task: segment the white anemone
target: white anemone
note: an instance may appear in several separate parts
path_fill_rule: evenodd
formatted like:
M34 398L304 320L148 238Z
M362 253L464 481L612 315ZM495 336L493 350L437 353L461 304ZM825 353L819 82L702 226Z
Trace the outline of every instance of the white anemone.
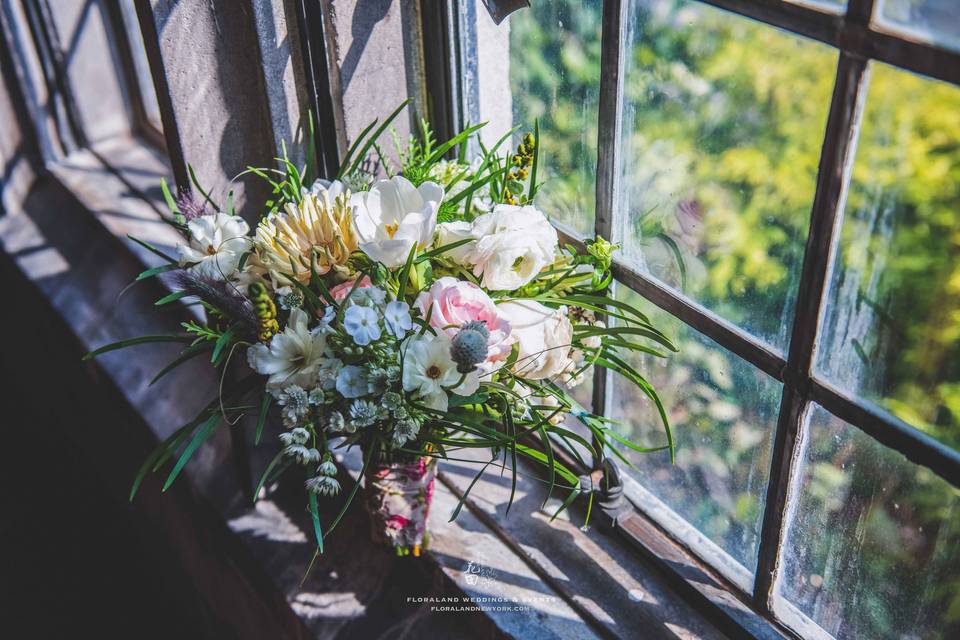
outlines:
M197 217L186 224L190 237L189 244L179 244L177 247L180 267L188 267L199 275L216 280L228 280L237 272L241 255L252 247L252 241L247 236L250 228L242 218L221 213Z
M417 187L401 175L376 182L369 191L353 194L350 204L355 207L354 226L361 250L371 258L390 268L402 266L414 246L424 246L431 242L436 225L437 212L444 195L443 187L433 182L425 182Z
M425 405L437 411L446 411L448 407L448 390L459 395L466 396L475 392L479 386L479 376L477 372L468 373L465 377L458 370L450 355L450 340L444 332L434 336L427 334L410 338L405 344L402 377L402 382L405 392L418 394Z

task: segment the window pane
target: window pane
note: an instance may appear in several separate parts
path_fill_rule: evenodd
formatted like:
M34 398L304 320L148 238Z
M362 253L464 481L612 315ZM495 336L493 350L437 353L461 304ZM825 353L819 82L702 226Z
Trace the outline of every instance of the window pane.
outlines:
M600 68L602 3L558 2L534 2L531 7L517 11L498 27L494 25L483 5L476 0L467 3L466 19L476 27L472 34L467 28L466 50L471 51L469 40L475 38L474 55L466 54L464 63L467 100L467 117L473 121L490 121L483 133L484 144L491 145L514 124L522 126L512 145L518 144L523 131L532 131L535 120L539 119L542 156L538 181L547 181L538 194L536 203L551 219L564 223L584 235L592 235L594 225L597 124Z
M727 576L749 590L756 559L773 434L778 412L782 385L672 317L643 303L639 296L620 285L617 295L645 310L655 324L676 340L680 352L665 359L641 354L628 359L629 363L657 389L668 413L676 444L676 465L671 465L667 452L628 454L638 470L623 467L640 485L732 557L741 567L727 566ZM665 445L666 437L654 404L640 390L617 375L610 375L609 417L622 422L622 433L644 446ZM702 555L706 548L687 534L688 544ZM654 519L660 510L643 505ZM672 523L661 522L672 530Z
M960 8L955 0L878 0L878 7L875 13L875 21L881 26L919 40L954 49L960 49L960 20L957 15Z
M875 401L905 421L953 446L960 447L960 214L960 89L876 63L873 70L828 298L817 364L818 373L849 390Z
M624 212L616 237L624 242L626 258L642 270L690 296L778 348L786 350L837 58L833 49L702 4L669 0L632 0L630 8L622 148L625 161L623 170Z
M780 573L775 590L774 610L786 621L795 620L797 608L836 638L907 639L960 638L960 504L957 490L928 470L915 465L815 404L804 427L804 450L799 465L799 482L793 489Z

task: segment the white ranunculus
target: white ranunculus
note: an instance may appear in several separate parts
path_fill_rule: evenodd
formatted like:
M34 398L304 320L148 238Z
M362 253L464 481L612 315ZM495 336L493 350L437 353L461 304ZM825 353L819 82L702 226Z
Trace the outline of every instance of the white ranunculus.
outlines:
M190 237L189 244L179 244L177 248L180 267L186 267L202 276L221 281L230 279L237 271L241 256L252 247L252 240L248 237L249 227L241 217L220 213L196 217L186 224Z
M435 245L439 248L463 240L471 241L443 252L443 256L451 258L457 263L465 266L470 264L469 259L476 244L472 223L465 221L456 221L437 224L437 238Z
M267 387L272 388L285 387L289 385L297 385L306 389L316 386L319 369L329 367L333 362L327 351L326 334L320 327L311 331L308 327L308 315L300 308L291 309L289 320L283 332L274 335L268 345L259 343L248 349L248 361L251 368L263 375L269 376Z
M479 216L469 226L463 222L441 224L437 244L441 245L467 238L475 240L447 253L458 263L472 265L475 276L482 277L482 286L489 290L514 290L528 283L554 261L558 245L558 237L555 229L541 212L532 206L497 205L492 212Z
M465 377L457 371L457 367L450 354L450 340L445 333L441 332L435 336L428 334L411 337L403 344L403 356L402 384L405 391L418 395L422 403L433 410L446 411L448 407L448 390L459 395L466 396L475 392L479 387L479 376L477 372L468 373Z
M437 212L444 195L443 187L428 181L416 187L403 176L395 176L390 179L376 182L369 191L353 194L350 204L355 207L354 216L354 227L359 240L360 249L371 258L390 268L395 268L403 265L414 245L424 246L431 242L436 225Z
M573 329L565 308L554 309L532 300L511 300L498 305L499 310L506 318L512 329L512 334L519 344L518 358L512 370L521 377L532 380L551 378L563 372L569 366Z

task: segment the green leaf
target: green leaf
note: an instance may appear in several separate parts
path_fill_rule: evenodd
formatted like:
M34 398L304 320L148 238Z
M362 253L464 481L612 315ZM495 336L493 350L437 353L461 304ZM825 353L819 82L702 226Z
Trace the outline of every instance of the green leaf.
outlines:
M550 519L550 522L554 521L558 515L568 508L572 503L577 496L580 495L580 491L579 486L572 490L566 499L563 503L553 515Z
M533 202L535 196L538 188L537 181L540 147L540 141L539 118L534 120L534 150L531 169L530 180L528 195L528 201Z
M155 470L157 463L166 452L172 447L178 446L180 440L196 425L192 422L184 425L155 447L139 468L133 482L129 495L129 501L133 500L139 488L146 476L151 470Z
M313 523L314 532L318 548L321 554L323 551L323 535L319 519L318 509L317 496L314 492L310 491L309 494L309 507Z
M179 356L158 372L148 384L148 386L151 386L164 376L180 365L207 350L212 348L210 342L203 342L198 344L190 346L183 350Z
M194 169L192 165L188 164L187 166L190 179L193 184L209 204L213 207L215 211L220 212L220 208L216 202L212 198L208 192L204 190L198 179Z
M338 179L342 178L344 175L351 162L352 157L357 148L363 141L367 135L379 121L378 119L374 119L369 125L362 130L348 150L344 157L337 174Z
M651 453L670 449L670 445L665 445L654 447L642 447L637 445L614 430L609 428L602 428L604 434L611 437L624 446L634 451L642 453Z
M477 482L489 466L491 464L496 461L496 456L482 466L460 497L457 504L448 521L451 522L455 521L462 509L471 491Z
M284 453L282 449L281 451L277 452L262 474L253 494L253 502L255 503L272 470L283 458Z
M217 412L203 423L196 433L194 434L193 438L181 454L174 467L171 471L162 489L165 492L172 484L188 461L200 446L204 442L212 435L214 429L218 424L221 417Z
M169 186L165 178L162 177L160 181L161 190L165 201L171 213L176 216L182 216L175 199L170 191Z
M161 250L155 247L151 244L128 234L127 238L159 257L164 259L171 263L177 262L176 258L172 257Z
M378 140L380 136L406 106L412 102L412 98L407 98L393 111L376 131L371 135L369 139L359 152L357 157L351 166L348 174L355 172L366 155L372 144Z
M442 246L426 252L417 257L416 262L419 263L442 254L453 249L474 241L472 238L465 238Z
M399 276L399 288L397 300L403 301L405 296L406 291L409 280L409 274L415 258L417 250L417 244L414 243L408 255L407 259Z
M227 331L220 335L216 342L211 358L211 362L215 364L219 361L219 358L223 350L234 337L234 332L232 329L228 329Z
M680 273L680 288L681 292L687 292L687 276L686 265L680 248L676 241L666 233L658 233L655 237L659 239L670 249L674 256Z
M162 306L181 299L186 297L190 295L187 291L176 291L165 296L161 298L155 302L155 306Z
M138 275L135 280L138 281L144 280L158 275L162 273L181 268L176 262L164 265L145 270Z
M555 487L556 473L554 456L552 448L552 443L542 423L538 430L547 459L547 465L549 476L549 488L541 506L542 509L549 500Z
M487 122L482 123L468 127L438 147L426 160L426 164L430 165L440 160L447 151L457 145L467 140L474 133L485 126Z
M362 480L365 476L370 461L374 455L375 451L372 446L371 449L367 454L357 481L354 485L347 497L345 502L337 516L334 519L329 527L327 535L329 536L339 523L354 499L359 489Z
M105 345L84 355L82 360L86 361L108 352L125 348L141 344L156 343L167 343L171 342L188 343L193 340L188 336L164 335L148 335L119 341Z
M262 435L262 434L268 413L272 400L272 395L268 393L265 393L262 398L255 430L255 445L259 445Z

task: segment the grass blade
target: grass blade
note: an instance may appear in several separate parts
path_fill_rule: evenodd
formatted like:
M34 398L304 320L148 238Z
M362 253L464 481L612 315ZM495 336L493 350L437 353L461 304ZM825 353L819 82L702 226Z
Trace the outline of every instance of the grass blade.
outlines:
M266 420L266 419L272 400L272 395L268 393L265 393L262 399L255 431L255 445L259 445Z
M141 344L178 342L181 343L191 342L192 338L188 336L164 335L148 335L119 341L105 345L88 353L83 356L82 360L86 361L108 352L125 348Z
M188 461L200 446L204 442L212 435L214 428L220 422L220 415L217 412L207 419L193 437L193 438L181 454L174 467L171 471L162 489L165 492L172 484Z

